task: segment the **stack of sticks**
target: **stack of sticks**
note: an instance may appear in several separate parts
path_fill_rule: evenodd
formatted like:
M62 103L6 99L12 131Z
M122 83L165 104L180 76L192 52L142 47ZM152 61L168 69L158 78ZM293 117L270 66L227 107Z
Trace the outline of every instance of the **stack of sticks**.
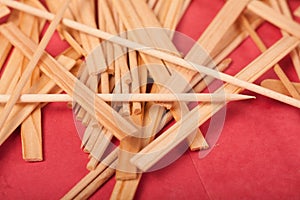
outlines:
M90 155L87 169L91 171L65 195L62 199L87 199L115 174L116 183L110 199L133 199L143 172L146 172L179 144L185 141L192 152L207 149L209 145L199 127L227 104L231 101L249 99L254 97L237 94L246 89L296 107L300 108L299 84L291 82L281 67L277 63L289 53L297 74L300 79L300 39L300 25L294 21L286 0L228 0L196 43L186 55L179 51L173 42L177 25L191 2L190 0L88 0L56 1L46 0L46 6L35 0L23 0L19 2L8 0L0 0L0 18L9 15L9 19L0 28L0 68L4 68L0 81L0 113L0 145L4 142L18 126L21 126L23 160L33 162L43 160L41 108L50 102L73 101L70 105L77 118L86 128L82 138L82 149ZM249 36L253 40L262 53L234 77L223 73L230 66L231 60L228 56ZM255 30L266 20L282 30L283 37L268 49ZM56 28L62 40L67 41L70 47L54 58L44 50ZM264 80L259 86L252 83L256 80L272 67L280 80ZM225 82L220 88L210 94L201 93L217 78ZM119 142L118 147L106 155L115 137ZM52 21L41 40L39 38L47 20ZM157 135L173 118L176 122L172 127ZM189 101L202 102L190 111L188 104ZM299 8L293 13L299 16Z

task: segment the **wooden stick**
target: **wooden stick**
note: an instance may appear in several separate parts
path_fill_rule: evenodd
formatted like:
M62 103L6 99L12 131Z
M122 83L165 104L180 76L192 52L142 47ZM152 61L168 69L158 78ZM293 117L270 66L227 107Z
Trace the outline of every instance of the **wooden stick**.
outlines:
M75 28L80 31L91 34L93 35L132 49L150 55L154 57L160 58L188 69L195 70L195 66L199 72L203 73L224 81L263 95L273 98L293 106L299 107L299 102L280 94L274 93L274 92L249 83L244 81L239 80L231 76L221 73L216 73L216 71L210 69L199 65L195 65L190 63L175 56L159 51L148 48L135 42L134 42L114 36L110 34L97 29L93 29L88 26L75 22L71 20L64 19L63 23L67 26ZM1 3L5 4L20 10L26 11L44 18L52 19L53 17L52 13L42 12L37 9L32 8L11 0L0 0ZM294 39L296 41L289 47L294 48L298 45L298 40ZM296 33L300 37L300 35L295 32L294 29L285 27L288 31ZM292 27L300 27L299 25L292 23ZM255 11L253 7L257 7L252 5L248 8ZM257 11L261 14L261 11ZM251 4L254 2L249 3ZM255 2L259 1L254 1Z
M115 111L108 105L104 102L96 95L71 74L61 67L51 56L44 52L44 54L42 62L47 64L41 67L41 70L55 81L61 87L70 95L72 95L81 106L91 114L96 116L97 120L107 128L113 132L115 136L119 139L126 137L127 133L131 133L135 134L137 130L130 123L125 120ZM31 41L25 36L12 24L7 24L1 28L1 33L11 41L17 48L21 48L21 50L27 57L31 57L30 51L35 48Z
M184 5L182 7L181 16L178 18L181 19L182 18L189 6L192 0L185 0L184 3Z
M135 94L139 94L140 92L140 81L138 67L138 61L137 52L135 51L130 51L129 54L129 61L130 71L132 79L131 88L131 92ZM141 113L142 107L141 103L139 102L133 102L132 105L132 113L136 114L136 115Z
M157 2L157 0L150 0L147 2L150 8L153 9L154 9L155 5Z
M41 108L39 105L29 117L22 123L21 127L21 131L22 151L23 159L30 162L43 161L42 133L41 122ZM31 15L24 13L20 13L20 28L27 36L31 37L31 39L37 43L39 42L39 28L38 19ZM25 86L24 89L28 89L39 79L40 73L39 69L35 68L30 79ZM22 70L26 70L26 66L28 65L28 61L23 55L19 59L23 60L22 65Z
M165 155L188 136L196 128L200 126L226 104L211 105L213 104L204 104L196 107L191 112L165 132L153 142L137 154L131 161L140 169L144 171L148 170L152 166ZM298 40L292 37L284 37L275 44L236 75L239 79L246 80L250 82L254 81L290 52L294 48L288 48L292 43L298 41ZM238 93L244 89L227 84L220 88L217 92L231 91L233 93ZM288 46L287 43L291 43Z
M0 4L0 19L10 14L10 9L8 9L8 7L4 5Z
M43 52L51 38L57 26L60 22L63 16L64 12L68 7L69 4L71 0L67 0L63 5L61 9L51 23L40 43L36 51L33 56L32 60L30 60L30 61L18 83L10 99L5 106L3 111L0 117L0 128L1 130L9 114L13 108L13 107L18 100L25 85L34 69L42 55L43 55Z
M273 79L267 79L261 82L261 86L275 91L281 93L281 94L290 95L289 91L286 88L281 81ZM292 83L297 90L300 91L300 83L293 83L295 82Z
M99 97L105 101L110 102L150 102L161 101L172 102L174 101L193 102L197 101L202 102L214 102L235 101L251 99L255 99L254 96L243 95L231 94L218 95L207 93L208 94L203 93L197 94L188 93L174 94L155 94L152 93L148 94L98 94ZM67 94L22 94L18 103L26 103L57 102L68 102L74 100L72 97ZM6 103L11 95L0 95L0 103Z
M5 62L10 51L12 46L11 45L7 40L8 39L4 38L1 34L0 37L0 42L1 46L0 51L0 70L2 69L4 62Z
M174 34L174 32L180 19L181 15L181 11L184 4L184 0L173 0L168 10L168 13L164 21L163 26L163 27L168 29L170 30L169 34L168 34L170 38L173 38Z

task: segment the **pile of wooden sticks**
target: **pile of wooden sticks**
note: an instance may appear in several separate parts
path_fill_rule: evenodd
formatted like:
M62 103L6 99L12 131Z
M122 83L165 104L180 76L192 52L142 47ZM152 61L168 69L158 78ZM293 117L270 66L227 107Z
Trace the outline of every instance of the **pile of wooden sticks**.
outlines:
M0 82L0 144L3 144L16 128L21 126L22 150L24 161L43 161L41 110L48 102L73 101L72 108L76 116L86 127L82 140L82 149L90 155L87 169L91 171L65 195L62 199L87 199L115 174L116 183L110 199L133 199L142 175L159 161L180 143L186 141L191 151L195 151L210 148L198 127L209 119L230 101L249 99L254 97L237 94L246 89L296 107L300 109L300 96L297 84L291 82L278 63L282 58L290 54L299 79L300 73L299 45L300 41L300 25L294 21L287 0L228 0L187 55L182 55L171 40L176 36L175 30L191 1L187 0L58 0L46 0L43 5L37 0L0 0L0 18L5 17L9 18L0 26L0 70L3 66ZM234 77L221 72L230 66L231 60L228 55L238 47L247 37L251 37L262 53ZM266 20L282 30L283 37L268 49L255 30ZM66 40L70 47L55 58L44 51L56 29L62 40ZM280 80L264 80L260 86L252 84L256 80L272 67ZM217 78L226 83L212 94L200 93ZM105 154L114 137L119 140L119 146L106 156ZM157 133L174 118L176 123L158 137ZM47 20L52 21L41 40L39 38ZM199 105L190 110L187 101L201 101ZM293 14L299 16L299 8Z

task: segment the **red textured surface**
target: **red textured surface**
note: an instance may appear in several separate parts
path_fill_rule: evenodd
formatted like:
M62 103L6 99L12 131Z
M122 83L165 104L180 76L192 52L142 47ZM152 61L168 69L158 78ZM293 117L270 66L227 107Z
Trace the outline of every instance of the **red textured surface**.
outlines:
M172 199L300 199L300 142L299 138L300 122L300 111L294 108L256 94L257 99L252 101L235 102L228 105L226 119L220 138L212 152L203 159L199 159L199 153L187 152L178 160L168 167L158 171L144 175L135 198L140 199L153 199L157 198ZM0 148L0 199L57 199L61 197L88 172L85 168L88 158L80 149L80 140L76 132L71 111L62 103L51 103L43 109L43 137L45 161L40 163L27 163L22 160L20 136L18 130ZM178 29L194 39L198 38L223 4L223 0L194 0ZM234 74L244 67L260 53L249 38L230 56L235 61L227 73ZM280 36L279 30L268 24L264 24L258 31L268 46L272 45ZM115 180L111 179L108 183L95 194L92 199L109 199ZM281 63L284 69L293 81L298 81L289 58L285 58ZM54 40L48 49L53 54L58 53L59 49ZM266 78L277 78L271 70L263 76L257 83ZM292 10L300 5L300 1L290 0ZM208 124L200 128L205 130ZM247 91L243 93L254 95Z

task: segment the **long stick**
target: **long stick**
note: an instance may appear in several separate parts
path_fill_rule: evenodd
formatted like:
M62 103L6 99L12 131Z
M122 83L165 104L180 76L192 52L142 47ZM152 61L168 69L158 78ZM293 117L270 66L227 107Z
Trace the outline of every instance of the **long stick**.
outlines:
M30 77L33 71L40 59L43 54L45 49L49 42L53 34L61 20L65 11L68 7L69 4L71 0L67 0L63 5L58 13L54 18L46 32L39 45L36 51L25 70L18 83L9 100L5 106L3 112L1 113L0 120L0 129L2 128L9 114L18 100L26 83Z
M101 38L120 45L125 46L132 49L164 60L192 70L195 70L218 79L257 93L277 100L290 105L300 108L300 101L294 99L270 90L264 88L259 86L236 78L231 76L211 69L204 66L197 65L193 63L187 61L180 58L154 49L128 40L90 27L68 19L63 19L63 24L69 27ZM53 19L54 15L48 12L42 11L18 2L10 0L0 0L0 2L9 6L23 11L28 12L34 15L51 20ZM295 39L295 41L290 47L291 50L295 48L299 43L299 41ZM299 25L296 27L300 29ZM296 31L291 31L294 33ZM272 63L272 65L277 63Z
M195 101L208 102L216 102L233 101L251 99L255 99L255 97L246 95L228 94L221 95L209 94L199 93L201 94L180 93L182 94L98 94L99 97L108 102L139 102L160 101L158 102L164 101L171 102L176 101L191 102ZM23 94L18 102L19 103L30 103L51 102L68 102L74 100L72 97L67 94ZM11 95L0 95L0 103L6 103L9 99Z

